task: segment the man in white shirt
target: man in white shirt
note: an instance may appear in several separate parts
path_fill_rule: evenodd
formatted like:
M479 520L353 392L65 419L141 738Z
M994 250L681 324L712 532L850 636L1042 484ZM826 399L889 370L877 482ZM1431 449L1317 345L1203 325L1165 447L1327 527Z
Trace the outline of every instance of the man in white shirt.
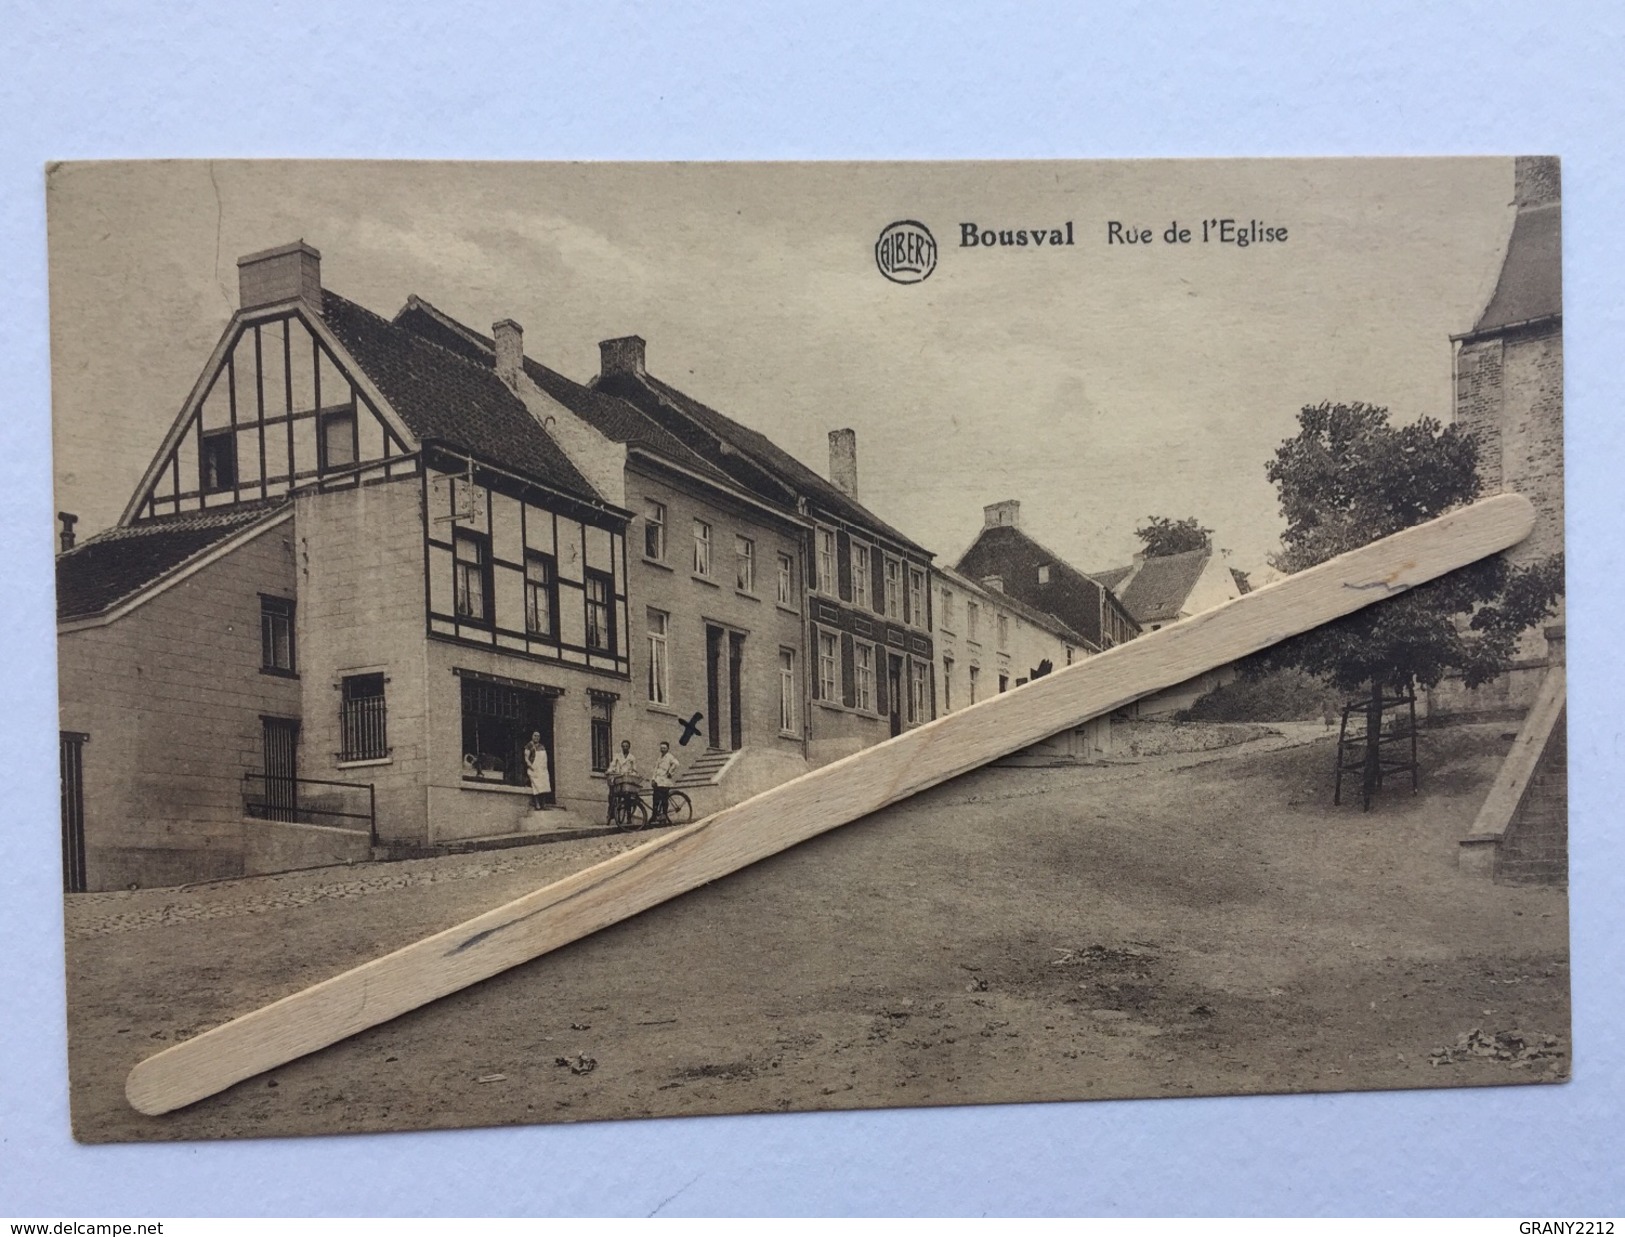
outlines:
M627 795L637 793L636 784L639 776L629 740L622 740L620 754L612 759L606 771L609 788L609 817L611 824L618 820L617 812Z
M679 766L675 757L670 753L670 743L663 740L660 744L660 754L655 763L651 778L653 798L653 819L651 823L660 824L669 824L668 802L671 789L675 784L679 771Z

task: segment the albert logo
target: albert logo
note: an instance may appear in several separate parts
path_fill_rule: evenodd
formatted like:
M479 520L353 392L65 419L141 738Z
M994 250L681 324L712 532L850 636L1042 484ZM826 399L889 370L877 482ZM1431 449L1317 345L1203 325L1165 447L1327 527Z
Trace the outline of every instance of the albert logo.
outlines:
M937 262L937 245L929 229L922 223L911 220L902 220L887 225L880 234L875 246L876 266L887 279L900 284L913 284L921 282L930 276Z

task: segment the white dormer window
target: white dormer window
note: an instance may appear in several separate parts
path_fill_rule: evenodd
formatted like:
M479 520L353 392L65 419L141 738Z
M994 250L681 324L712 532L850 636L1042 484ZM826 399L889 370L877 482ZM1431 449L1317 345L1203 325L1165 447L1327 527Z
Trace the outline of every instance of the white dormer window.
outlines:
M1046 564L1038 566L1037 573L1038 583L1042 585L1050 582L1050 566Z

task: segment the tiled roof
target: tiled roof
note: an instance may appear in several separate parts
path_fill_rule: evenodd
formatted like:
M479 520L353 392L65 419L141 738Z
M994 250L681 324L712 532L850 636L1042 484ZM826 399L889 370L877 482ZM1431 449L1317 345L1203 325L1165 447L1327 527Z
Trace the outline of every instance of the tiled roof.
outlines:
M1118 594L1133 618L1140 624L1170 621L1177 618L1210 560L1210 552L1198 549L1171 555L1147 557Z
M1078 570L1015 525L985 526L955 566L957 571L974 579L1000 574L1006 596L1018 596L1041 612L1055 615L1091 642L1104 645L1110 642L1102 628L1102 607L1114 606L1128 614L1121 601L1094 577ZM1038 568L1048 568L1047 580L1039 582Z
M1560 203L1552 202L1543 205L1521 208L1517 214L1495 291L1473 330L1475 334L1561 313L1561 248Z
M96 616L143 591L232 536L286 508L287 499L250 504L214 511L202 511L112 528L86 539L56 559L57 612L59 620Z
M785 489L859 529L865 529L928 557L930 553L764 436L649 374L614 374L597 380L595 389L617 395L652 413L661 404L678 412L725 446L722 467L729 467L728 449L747 458Z
M562 493L599 503L604 501L527 409L489 367L417 332L393 323L324 289L322 318L419 440L441 444L486 463L514 471Z
M1133 565L1129 565L1110 569L1093 571L1086 573L1098 582L1115 591L1117 587L1133 570Z
M527 356L523 361L526 373L542 390L612 441L642 448L724 485L732 482L724 472L632 404L573 381ZM494 362L494 341L441 311L415 294L395 317L394 324L421 335L489 368Z

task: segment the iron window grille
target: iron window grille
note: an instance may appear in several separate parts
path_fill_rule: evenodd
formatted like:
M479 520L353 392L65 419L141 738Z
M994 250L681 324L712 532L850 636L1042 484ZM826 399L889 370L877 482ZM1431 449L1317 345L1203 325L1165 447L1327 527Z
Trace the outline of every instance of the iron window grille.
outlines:
M343 677L341 683L341 762L386 759L391 755L387 737L387 715L384 673L377 672Z

